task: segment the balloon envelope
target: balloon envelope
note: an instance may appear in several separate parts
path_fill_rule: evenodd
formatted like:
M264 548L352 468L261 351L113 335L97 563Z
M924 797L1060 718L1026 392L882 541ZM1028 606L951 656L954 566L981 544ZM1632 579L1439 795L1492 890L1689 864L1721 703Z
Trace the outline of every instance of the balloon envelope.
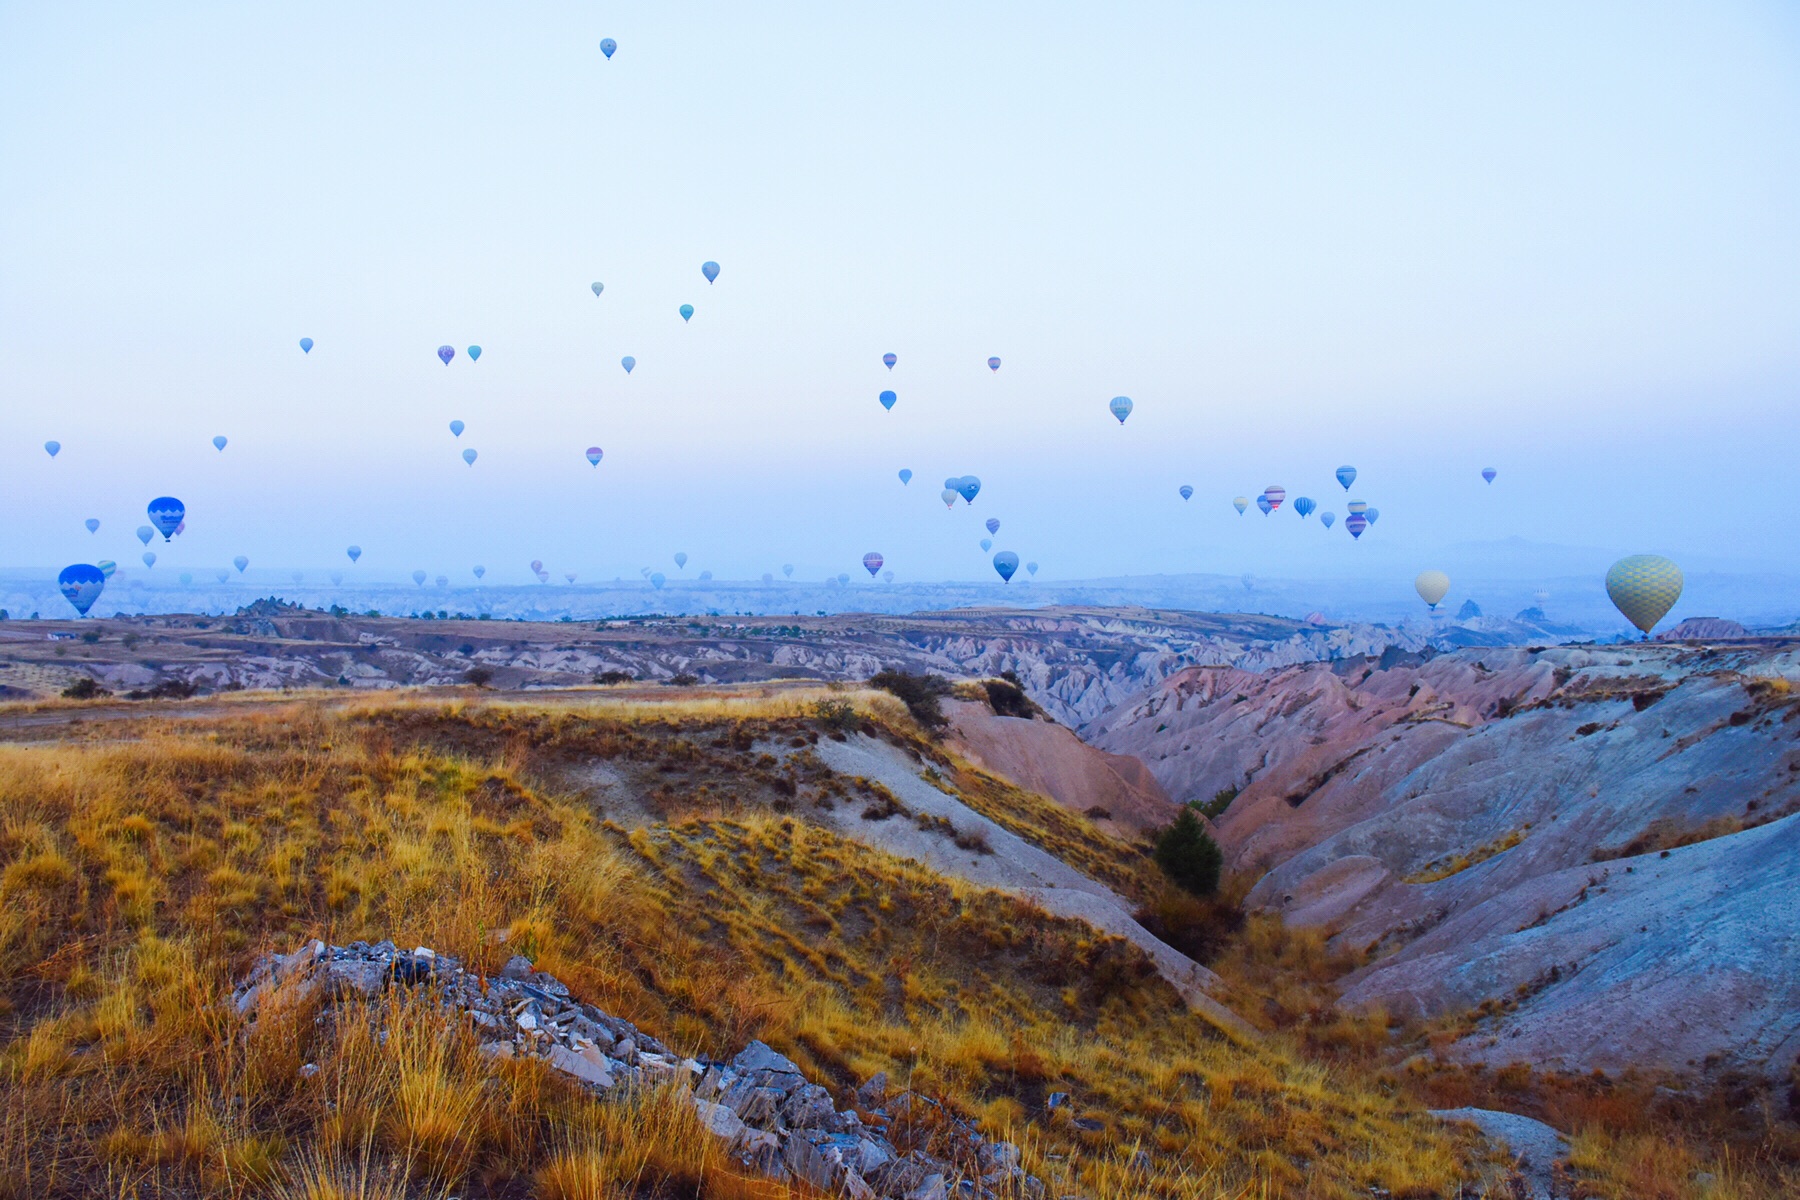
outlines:
M154 536L156 531L151 526L145 525L137 528L136 535L142 544L147 546Z
M605 38L600 42L599 47L606 58L610 60L616 50L617 46L616 41L611 38Z
M1245 513L1249 505L1249 501L1247 497L1241 496L1233 498L1232 505L1240 515Z
M1434 610L1450 589L1450 579L1444 572L1436 570L1426 570L1418 575L1415 580L1415 588L1421 598Z
M782 571L785 577L791 577L794 570L793 564L784 564L782 567Z
M1108 406L1110 411L1122 425L1131 412L1134 406L1130 398L1125 396L1116 396L1110 401Z
M1491 484L1497 476L1496 468L1488 467L1482 469L1481 476L1487 483Z
M1684 585L1684 577L1679 567L1669 559L1655 555L1633 555L1616 561L1608 571L1605 582L1609 597L1622 614L1646 636L1680 598Z
M596 281L591 284L591 290L596 297L600 296L603 292L604 286L602 282Z
M64 568L58 575L58 589L81 615L85 616L104 589L106 577L99 567L87 564L75 564Z
M966 475L959 478L956 489L966 502L972 504L973 500L980 491L981 483L978 477L971 475Z
M1364 515L1369 524L1372 525L1379 519L1379 510L1373 507L1369 507L1365 511Z
M884 390L879 394L878 398L884 409L891 410L897 400L897 396L895 392L891 390Z
M145 551L141 557L146 567L150 568L154 566L158 556L153 551Z
M684 568L688 558L686 552L677 552L673 557L678 569Z
M621 360L621 364L626 373L630 374L634 368L637 360L632 356L626 355Z
M1332 527L1336 520L1335 513L1329 511L1321 512L1321 522L1324 527L1328 529Z
M1294 509L1303 519L1309 516L1316 508L1316 502L1309 497L1297 497L1293 505Z
M111 560L102 559L95 564L105 577L110 578L115 573L117 568L116 563Z
M689 321L694 311L694 307L690 304L682 304L678 310L684 322Z
M1026 563L1026 568L1029 574L1035 576L1038 570L1038 565L1035 561Z
M655 589L661 589L666 581L666 577L661 572L654 572L650 577L650 581Z
M427 576L425 571L421 570L416 570L412 572L412 578L416 585L423 585Z
M89 518L83 523L90 533L96 532L100 525L99 519Z
M1278 510L1286 498L1286 490L1278 485L1270 485L1263 494L1269 501L1270 511Z
M44 442L44 448L48 455L54 458L59 452L61 448L60 442L53 440Z
M455 355L455 348L449 345L442 345L437 350L437 355L446 366L451 362Z
M891 370L897 362L897 356L891 352L883 355L882 360L885 366Z
M884 558L880 553L871 551L865 554L862 559L862 564L872 578L880 572L884 562Z
M461 457L465 463L471 466L478 456L476 449L471 448L463 450Z
M603 449L597 446L590 446L585 452L586 459L593 466L597 466L603 457Z
M534 575L542 572L543 568L543 564L541 560L532 560L530 567Z
M898 476L903 485L909 484L910 480L913 476L913 472L909 469L902 468L898 473Z
M240 555L233 558L233 564L239 573L242 574L248 566L249 560L246 556Z
M1256 504L1259 509L1264 515L1268 515L1274 511L1274 507L1272 503L1266 495L1259 495L1256 499Z
M979 543L982 550L985 551L991 550L993 544L991 538L982 538Z
M955 501L959 496L959 492L954 488L945 488L941 493L941 499L945 502L947 507L953 508Z
M703 276L706 278L709 284L715 281L721 271L718 263L710 260L703 263L701 268Z
M891 568L882 573L883 580L888 583L892 583L895 577L895 573Z
M478 580L484 577L485 573L485 566L478 565L473 568L473 573Z
M997 357L991 357L986 361L991 371L997 372L1001 364L1001 358Z
M226 447L228 439L222 435L212 437L212 443L217 451L222 451Z
M299 340L299 344L304 353L310 353L311 348L313 348L314 342L310 337L303 337Z
M459 437L466 427L463 421L459 420L452 420L449 424L449 428L454 436Z
M1335 473L1336 478L1344 490L1348 490L1357 476L1357 469L1352 466L1346 465L1338 468Z
M478 361L482 353L482 348L478 345L470 345L467 349L467 353L471 361Z
M1360 513L1353 512L1345 520L1346 529L1352 534L1353 538L1359 539L1362 532L1366 530L1368 524L1366 518Z
M1190 500L1194 490L1191 485L1183 485L1179 486L1178 491L1184 501Z
M990 534L995 534L1000 526L1000 521L996 518L989 517L985 522L985 526Z
M1361 516L1367 513L1368 506L1366 502L1358 500L1350 500L1347 505L1347 511L1354 516Z
M1004 582L1009 582L1019 566L1019 559L1016 553L1009 551L1001 551L994 554L992 562L995 570L1000 575Z
M354 563L360 558L362 551L360 547L356 545L352 545L347 548L346 552L351 561Z

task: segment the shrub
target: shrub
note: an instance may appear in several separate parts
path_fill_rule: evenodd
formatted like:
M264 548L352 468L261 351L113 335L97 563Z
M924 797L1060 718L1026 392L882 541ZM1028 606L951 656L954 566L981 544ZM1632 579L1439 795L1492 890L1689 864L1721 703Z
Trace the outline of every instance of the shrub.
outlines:
M925 673L915 674L888 668L874 675L868 681L871 686L887 691L902 701L915 722L927 730L936 730L947 723L942 713L940 702L951 690L949 682L942 677Z
M1240 789L1234 785L1217 791L1209 802L1190 801L1188 806L1196 809L1209 819L1216 819L1222 815L1239 794Z
M111 696L110 692L99 684L97 680L90 676L78 677L61 692L63 698L75 700L88 700Z
M665 686L680 687L696 686L700 681L697 675L686 672L682 672L675 675L665 682Z
M607 670L597 673L593 678L593 682L598 685L609 686L635 682L636 676L629 672L620 670Z
M1002 678L986 680L983 684L989 706L997 716L1031 719L1036 715L1037 707L1029 698L1015 679Z
M821 726L834 735L842 736L858 732L862 726L862 719L851 702L839 699L825 699L817 702L814 707L814 714Z
M481 688L487 687L494 677L494 671L486 666L478 665L470 668L464 674L465 681L474 687Z
M1222 866L1222 853L1192 808L1183 808L1173 823L1157 836L1154 854L1154 861L1174 883L1190 893L1200 896L1210 895L1217 890Z

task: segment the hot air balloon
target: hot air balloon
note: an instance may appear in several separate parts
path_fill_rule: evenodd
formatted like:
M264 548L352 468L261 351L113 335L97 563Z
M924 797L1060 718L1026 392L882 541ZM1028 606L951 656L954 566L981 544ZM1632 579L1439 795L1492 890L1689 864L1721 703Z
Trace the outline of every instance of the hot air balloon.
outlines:
M1492 483L1497 475L1496 469L1491 467L1486 467L1481 470L1481 476L1488 484Z
M578 577L577 573L573 571L566 571L564 574L566 582L572 585Z
M97 566L86 564L75 564L64 568L58 575L58 589L81 616L85 616L104 590L106 577Z
M1019 559L1016 553L1009 551L1000 551L993 555L993 566L1004 582L1009 582L1019 565Z
M603 457L603 449L597 446L591 446L585 451L585 455L591 466L597 466Z
M153 551L146 551L141 555L142 560L147 568L153 568L158 556Z
M783 564L782 569L784 577L791 578L794 568L792 564Z
M243 574L248 566L249 560L246 556L240 555L233 558L233 565L240 574Z
M850 577L847 573L839 573L835 578L835 583L839 586L844 586L848 584Z
M1354 538L1359 539L1361 534L1367 527L1367 520L1362 514L1353 512L1346 519L1345 523L1347 531L1351 533Z
M214 436L211 440L216 450L221 452L225 449L228 439L222 435Z
M676 552L673 557L678 569L684 569L688 558L686 552Z
M1379 519L1379 510L1373 507L1369 507L1365 511L1364 515L1369 524L1372 525Z
M694 311L694 307L690 304L685 303L680 306L678 311L685 323L689 321Z
M617 47L616 41L610 37L604 39L600 42L599 47L605 57L609 60L613 55Z
M542 573L543 569L543 564L541 560L533 560L530 564L530 569L534 575Z
M990 534L996 534L1000 524L999 519L990 517L984 523L986 528Z
M884 558L880 553L871 551L865 554L862 559L863 566L868 571L871 578L875 577L880 571L884 562Z
M959 496L958 491L954 488L945 488L941 493L941 498L945 503L947 507L953 509L955 501Z
M1426 570L1418 575L1415 580L1415 589L1433 612L1450 589L1450 579L1444 572L1436 570Z
M296 585L302 584L304 577L303 572L296 571L292 574L291 578Z
M1309 497L1302 496L1295 499L1293 506L1294 510L1305 520L1316 507L1316 502Z
M1026 565L1027 572L1034 577L1038 570L1038 564L1035 562L1029 562Z
M342 585L343 577L343 572L334 570L327 573L328 577L334 586Z
M895 574L891 568L882 572L882 578L884 582L891 584L894 580Z
M110 579L116 571L117 567L116 563L111 560L103 559L95 564L105 577Z
M1327 529L1331 528L1336 520L1335 513L1329 511L1321 512L1321 523Z
M485 566L479 565L472 568L473 573L478 580L482 579L485 575Z
M1134 406L1130 398L1125 396L1115 396L1109 403L1108 407L1119 423L1123 424L1132 411Z
M442 345L437 350L437 355L447 367L455 356L455 348L449 345Z
M60 451L61 447L60 442L53 440L44 442L44 448L48 455L54 458Z
M594 295L599 298L605 288L602 282L596 281L591 284L591 289Z
M878 399L885 409L890 411L898 399L895 392L891 390L884 390L879 394Z
M466 464L472 466L478 455L476 450L472 448L468 448L463 451L461 457Z
M1336 479L1346 492L1357 477L1357 471L1355 467L1347 465L1338 468L1335 473Z
M1347 510L1351 516L1362 516L1367 513L1368 506L1366 502L1358 500L1352 500L1347 503Z
M449 428L454 437L459 437L466 427L464 422L459 419L449 422Z
M547 584L549 577L549 572L546 570L541 570L536 573L536 576L541 584Z
M1684 586L1684 575L1676 564L1662 556L1641 554L1626 557L1613 564L1605 579L1607 593L1620 612L1647 637L1655 626L1669 611L1680 597Z
M100 525L99 519L89 518L83 523L91 535L96 532Z
M980 540L980 548L985 552L991 549L993 544L991 538L984 538Z
M897 361L897 356L893 353L889 352L882 356L882 360L885 366L890 370L893 368Z
M137 528L136 535L142 544L147 546L154 536L156 531L151 526L145 525Z
M1194 491L1193 486L1184 484L1178 488L1178 492L1184 501L1190 500Z
M637 360L632 356L626 355L621 360L621 364L626 373L630 374L634 368Z
M966 503L972 504L973 500L980 491L981 483L977 477L972 475L960 476L956 490L964 498Z
M661 572L654 572L650 577L650 581L655 589L660 590L666 581L666 577Z
M362 551L360 546L352 545L347 548L346 552L351 561L354 563L361 557Z
M1245 513L1249 505L1249 501L1247 497L1241 496L1233 498L1232 505L1241 516Z
M701 267L702 273L707 280L709 284L714 283L720 272L720 268L718 263L710 260L703 263Z
M1278 511L1286 497L1286 490L1278 485L1270 485L1263 494L1268 499L1270 506L1270 511Z
M309 354L315 342L309 337L303 337L299 340L299 344L303 352Z
M987 360L987 364L992 372L997 372L1001 364L1001 358L997 357L991 357Z
M478 345L470 345L467 349L467 353L471 361L478 361L482 353L482 348Z
M909 469L902 468L898 473L898 476L903 485L908 485L914 473Z
M215 579L221 584L226 583L229 579L229 571L222 569L215 572Z
M772 573L766 572L762 575L761 580L764 585L771 585L774 577Z
M422 586L427 578L427 573L423 570L416 570L412 572L412 578L416 585Z
M1256 499L1256 504L1260 511L1266 516L1270 514L1274 511L1274 506L1267 495L1259 495Z

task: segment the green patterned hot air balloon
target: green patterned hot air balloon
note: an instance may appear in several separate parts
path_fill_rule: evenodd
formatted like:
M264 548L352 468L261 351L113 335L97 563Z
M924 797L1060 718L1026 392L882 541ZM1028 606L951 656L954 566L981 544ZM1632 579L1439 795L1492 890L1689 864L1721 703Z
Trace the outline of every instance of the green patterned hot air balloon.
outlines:
M1684 584L1683 574L1676 564L1660 555L1631 555L1618 561L1608 571L1605 582L1609 597L1622 614L1647 637L1656 624L1669 612L1681 595Z

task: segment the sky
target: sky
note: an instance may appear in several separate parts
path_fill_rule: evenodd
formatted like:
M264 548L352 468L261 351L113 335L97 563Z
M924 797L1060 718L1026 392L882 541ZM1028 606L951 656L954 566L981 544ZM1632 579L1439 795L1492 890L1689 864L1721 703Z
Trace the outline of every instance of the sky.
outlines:
M244 553L261 566L341 567L353 542L369 575L467 573L522 583L532 559L595 579L670 569L675 550L721 577L852 572L870 549L907 580L991 578L981 521L1050 579L1176 572L1409 577L1455 547L1513 539L1781 570L1800 542L1784 510L1800 428L1800 10L1778 3L1433 5L987 4L1 4L0 18L0 506L0 568L136 557L146 501L173 493L191 514L155 569L209 571ZM1358 497L1383 514L1361 543L1292 514L1237 516L1229 502L1273 483L1337 512ZM939 502L943 479L972 472L984 483L974 506ZM1345 462L1361 472L1350 496L1331 477ZM1136 403L1122 427L1106 407L1120 393Z

